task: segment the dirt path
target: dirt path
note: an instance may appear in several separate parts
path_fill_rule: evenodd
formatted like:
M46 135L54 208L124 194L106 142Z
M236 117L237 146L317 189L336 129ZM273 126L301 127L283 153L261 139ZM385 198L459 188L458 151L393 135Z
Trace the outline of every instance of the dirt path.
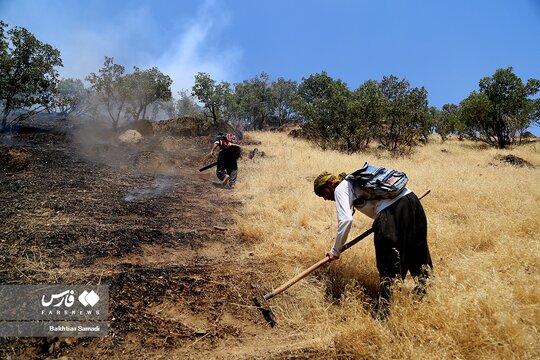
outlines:
M135 145L102 144L82 145L72 142L73 137L52 131L44 134L27 134L3 139L9 163L3 158L0 176L1 239L0 246L0 284L107 284L110 288L110 335L105 338L41 339L25 338L0 340L0 358L48 358L62 357L84 359L182 358L193 359L228 358L285 358L294 353L309 356L309 352L288 328L271 327L253 303L253 284L259 284L272 267L254 259L250 262L240 262L236 256L243 246L230 215L242 206L230 191L216 184L213 169L200 174L197 170L210 146L206 139L162 138ZM20 167L11 163L20 158ZM296 341L295 350L289 344Z

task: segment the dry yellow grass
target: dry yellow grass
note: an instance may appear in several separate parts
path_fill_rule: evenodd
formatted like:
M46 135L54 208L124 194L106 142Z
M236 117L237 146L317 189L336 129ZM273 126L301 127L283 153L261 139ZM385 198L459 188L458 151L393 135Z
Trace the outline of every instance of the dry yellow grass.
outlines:
M450 140L443 144L436 139L419 149L409 158L397 158L375 152L351 155L321 150L305 142L293 139L282 133L250 133L249 137L262 141L256 148L267 153L265 157L242 160L236 194L244 203L243 211L237 220L246 245L246 257L254 254L262 260L272 258L277 267L264 286L274 288L322 258L333 241L336 228L336 214L333 202L325 202L312 193L313 178L324 169L335 173L353 171L366 161L404 171L410 176L409 187L418 194L430 188L432 193L422 200L428 217L428 234L435 272L428 296L421 304L409 299L411 284L410 278L396 290L390 319L382 324L371 317L369 309L378 288L378 274L376 270L372 237L366 239L341 256L340 260L318 271L271 300L278 322L293 328L322 349L332 349L338 354L364 359L540 359L540 260L540 142L508 150L485 149L473 143ZM533 163L537 168L515 167L501 163L496 157L511 153ZM351 236L371 227L371 220L357 212Z

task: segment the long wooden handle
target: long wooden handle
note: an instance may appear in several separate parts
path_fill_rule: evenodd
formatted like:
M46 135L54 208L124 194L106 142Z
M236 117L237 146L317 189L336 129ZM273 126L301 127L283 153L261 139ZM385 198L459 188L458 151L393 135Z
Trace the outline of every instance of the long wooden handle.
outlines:
M327 256L321 260L299 274L276 289L264 295L264 299L267 300L282 292L320 267L324 264L330 261L329 257ZM355 244L369 235L373 232L373 228L370 228L363 233L358 236L354 239L346 243L342 248L342 252L346 250Z
M272 298L290 287L326 263L330 261L329 257L327 256L322 259L304 271L280 286L276 289L264 295L264 299L268 300ZM341 251L342 253L360 241L368 236L374 231L373 227L372 227L344 245ZM431 190L427 190L418 198L421 199L430 193Z
M419 198L419 200L420 200L430 193L432 191L429 189L425 191Z
M264 295L264 300L268 300L280 293L284 291L294 284L302 279L326 263L330 261L329 257L325 257L304 271L285 283L280 286L276 289Z

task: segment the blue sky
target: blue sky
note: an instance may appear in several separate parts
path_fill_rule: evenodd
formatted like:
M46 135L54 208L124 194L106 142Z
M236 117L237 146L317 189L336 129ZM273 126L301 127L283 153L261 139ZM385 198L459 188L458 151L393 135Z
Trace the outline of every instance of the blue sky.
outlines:
M176 97L179 90L191 88L195 74L200 71L206 72L219 81L239 82L250 79L264 71L274 78L282 77L298 81L325 70L333 79L341 79L353 90L369 79L380 81L385 74L407 79L413 87L426 87L430 106L440 107L446 103L458 103L478 88L478 81L483 77L493 75L496 69L512 66L515 73L525 81L530 78L540 79L540 0L458 0L450 1L416 0L287 0L258 1L254 0L130 0L119 1L101 0L0 0L0 19L12 26L26 27L40 40L56 47L61 53L64 64L60 76L84 79L90 72L97 72L102 65L105 56L111 56L129 71L135 66L144 69L155 66L173 79L173 93Z

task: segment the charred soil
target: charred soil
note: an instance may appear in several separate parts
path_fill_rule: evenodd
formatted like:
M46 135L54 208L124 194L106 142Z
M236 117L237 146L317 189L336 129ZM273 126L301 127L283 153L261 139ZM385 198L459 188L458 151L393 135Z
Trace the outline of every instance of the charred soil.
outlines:
M212 169L202 173L197 170L204 162L211 146L210 137L183 137L164 134L145 136L141 143L123 144L115 140L114 135L101 133L97 141L89 141L82 128L56 126L41 131L24 131L11 135L1 134L0 207L0 284L101 284L109 286L109 336L102 338L0 338L0 358L42 359L59 357L85 359L108 358L126 359L139 358L286 358L292 355L277 339L284 337L293 338L286 329L270 326L253 303L253 285L261 282L272 266L256 260L240 261L237 255L245 245L237 232L231 215L242 206L233 190L220 187Z

